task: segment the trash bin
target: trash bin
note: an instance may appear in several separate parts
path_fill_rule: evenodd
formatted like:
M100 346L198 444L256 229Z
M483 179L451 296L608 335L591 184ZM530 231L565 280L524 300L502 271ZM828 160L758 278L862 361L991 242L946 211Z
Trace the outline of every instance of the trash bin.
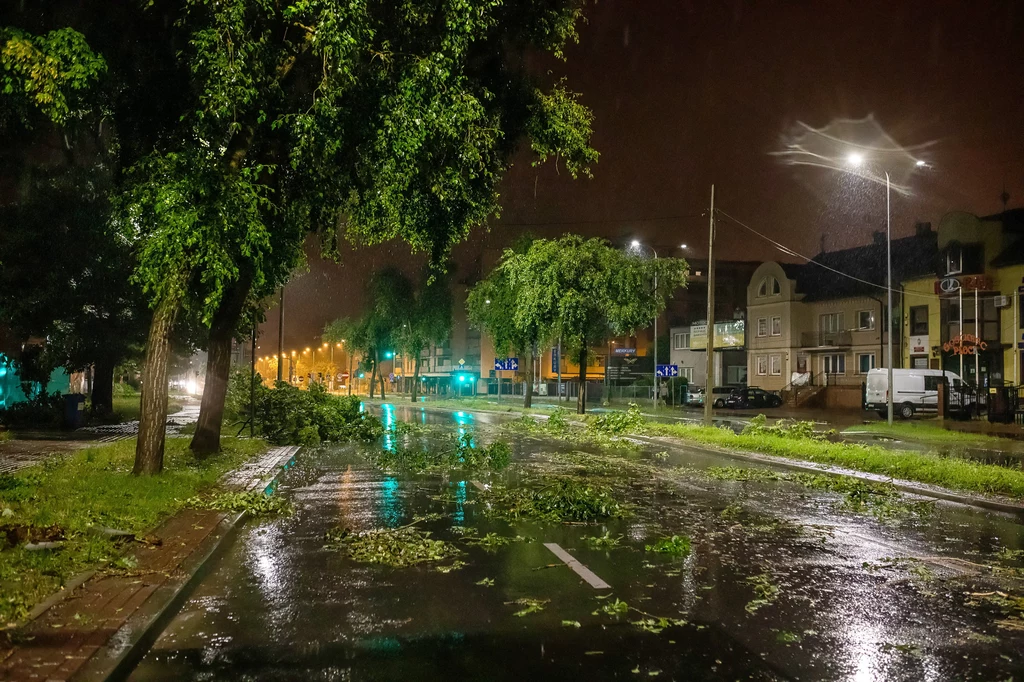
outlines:
M64 396L65 401L64 418L64 424L66 428L73 429L81 427L85 421L85 396L81 394L69 394Z
M1005 387L991 387L989 390L988 413L988 421L991 423L1013 423L1014 419L1014 411L1010 394L1011 388Z

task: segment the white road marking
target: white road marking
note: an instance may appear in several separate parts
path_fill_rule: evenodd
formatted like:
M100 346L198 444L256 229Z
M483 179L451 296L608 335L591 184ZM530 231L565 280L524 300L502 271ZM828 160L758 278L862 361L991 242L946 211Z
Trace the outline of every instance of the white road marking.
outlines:
M544 546L552 552L558 558L564 562L567 566L595 589L609 589L612 587L605 582L556 543L544 543Z

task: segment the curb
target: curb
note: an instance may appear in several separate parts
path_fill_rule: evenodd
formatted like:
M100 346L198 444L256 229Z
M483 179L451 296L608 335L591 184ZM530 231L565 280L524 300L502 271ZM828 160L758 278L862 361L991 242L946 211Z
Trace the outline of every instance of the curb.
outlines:
M173 618L195 588L208 574L216 558L220 557L228 547L240 524L247 516L246 511L222 518L217 527L176 571L182 575L165 583L144 601L136 611L72 677L75 682L105 682L126 679ZM279 476L294 465L298 446L272 448L266 456L278 455L270 468L270 473L246 486L246 490L261 490L268 496L276 490Z
M1011 515L1024 519L1024 505L962 494L948 490L865 472L809 462L802 460L791 460L746 452L740 452L680 442L670 438L664 439L630 434L629 438L644 442L652 445L673 447L678 450L689 448L723 455L731 458L805 472L838 474L873 482L889 483L901 491Z

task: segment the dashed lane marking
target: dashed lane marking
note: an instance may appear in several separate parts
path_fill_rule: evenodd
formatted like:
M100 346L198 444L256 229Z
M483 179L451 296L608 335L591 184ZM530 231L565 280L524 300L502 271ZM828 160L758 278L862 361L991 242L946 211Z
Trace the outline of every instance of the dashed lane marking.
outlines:
M574 572L595 589L609 589L612 587L600 578L584 565L562 548L556 543L544 543L544 546L563 562Z

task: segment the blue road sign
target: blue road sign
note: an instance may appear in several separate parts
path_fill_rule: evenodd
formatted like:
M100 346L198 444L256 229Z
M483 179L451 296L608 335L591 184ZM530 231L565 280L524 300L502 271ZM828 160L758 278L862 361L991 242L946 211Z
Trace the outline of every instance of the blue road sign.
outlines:
M678 365L671 364L669 365L662 365L658 364L656 371L657 376L662 377L675 377L679 376Z
M512 358L500 359L496 358L494 361L494 369L497 371L517 371L519 365L518 358Z

